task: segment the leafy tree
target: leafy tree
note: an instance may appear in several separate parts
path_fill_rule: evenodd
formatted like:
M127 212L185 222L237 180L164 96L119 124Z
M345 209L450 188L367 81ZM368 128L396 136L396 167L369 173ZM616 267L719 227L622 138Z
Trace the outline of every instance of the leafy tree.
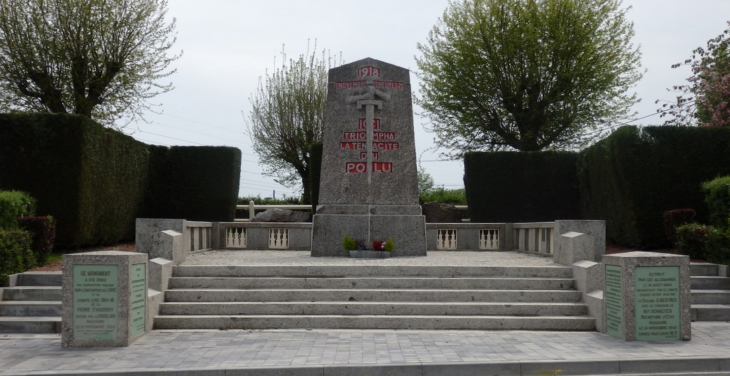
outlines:
M633 24L626 19L627 9L621 9L621 0L463 0L452 2L430 34L427 43L417 45L423 56L416 58L422 82L419 103L428 117L437 136L437 145L452 150L451 157L457 157L468 151L511 149L533 151L545 149L581 147L608 130L606 126L629 115L629 107L638 101L635 94L627 95L628 89L643 76L639 69L640 51L631 44Z
M432 191L434 187L434 181L431 175L424 170L420 165L417 171L417 175L419 195L423 195L428 193Z
M665 125L672 125L685 126L697 124L718 127L730 126L730 55L730 48L728 38L730 31L730 22L728 22L728 28L716 37L708 41L706 48L699 47L693 51L693 56L682 63L674 64L671 68L677 68L690 65L693 75L686 80L690 83L686 85L676 85L672 89L681 93L672 104L666 103L657 111L661 113L660 117L670 116L671 118L665 121Z
M108 126L113 126L116 120L126 118L129 122L139 117L153 106L146 100L173 89L172 84L157 84L156 80L165 78L175 72L167 67L180 56L168 56L167 52L175 42L175 19L166 24L167 0L0 0L0 109L79 114L92 118Z
M287 61L285 53L282 51L283 63L271 74L267 72L264 80L260 78L257 91L249 99L252 107L248 121L248 134L252 139L253 147L264 167L264 174L275 178L278 183L288 187L303 186L303 202L310 203L311 195L308 178L310 170L309 150L313 144L322 142L322 137L325 113L328 71L332 63L332 58L326 58L324 49L320 60L315 53L302 55L296 60L291 59Z

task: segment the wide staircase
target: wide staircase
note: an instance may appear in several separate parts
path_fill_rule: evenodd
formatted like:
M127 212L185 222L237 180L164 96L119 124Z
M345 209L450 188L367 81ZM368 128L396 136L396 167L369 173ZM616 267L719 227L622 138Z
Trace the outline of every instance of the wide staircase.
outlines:
M62 297L62 273L58 272L26 272L19 275L15 286L4 288L2 298L0 302L0 333L61 333Z
M730 278L719 276L719 269L717 264L707 264L693 263L691 266L691 313L692 321L730 321Z
M176 266L158 316L154 318L155 329L462 329L485 330L595 330L595 320L587 315L587 308L581 301L581 293L575 290L570 267L383 266L371 265L355 266Z

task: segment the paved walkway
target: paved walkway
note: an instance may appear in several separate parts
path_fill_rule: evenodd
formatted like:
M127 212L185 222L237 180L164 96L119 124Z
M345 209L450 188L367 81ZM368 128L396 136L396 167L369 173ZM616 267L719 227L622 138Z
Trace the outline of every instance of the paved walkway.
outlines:
M340 257L311 257L309 251L250 251L207 251L188 256L182 265L300 265L304 266L319 265L333 266L352 265L383 265L430 266L550 266L556 267L561 265L554 263L552 257L545 257L513 251L484 252L458 251L429 251L427 256L415 257L400 257L377 259L359 259Z
M626 342L594 332L442 331L352 331L346 330L238 331L153 331L128 348L62 349L59 336L28 336L0 335L0 375L114 373L132 375L158 374L233 375L381 375L552 375L669 373L711 372L715 375L730 375L730 323L693 323L693 340L686 342Z

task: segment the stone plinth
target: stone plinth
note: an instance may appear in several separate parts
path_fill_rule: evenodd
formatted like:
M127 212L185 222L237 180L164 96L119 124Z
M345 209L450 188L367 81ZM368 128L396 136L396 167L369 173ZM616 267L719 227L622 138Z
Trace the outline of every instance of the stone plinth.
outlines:
M340 256L346 254L342 250L342 241L345 234L369 244L373 241L393 238L396 248L396 255L426 255L425 224L418 201L417 172L410 77L409 70L369 58L329 70L327 104L323 141L323 151L318 208L313 220L312 256Z
M605 331L610 335L628 341L691 340L690 305L690 276L689 257L676 255L645 252L629 252L603 256L605 268L604 302L605 310Z
M566 233L560 234L557 238L557 245L554 251L554 261L560 264L569 266L580 261L594 261L595 257L594 242L594 237L585 234L571 231Z
M147 254L116 251L95 252L63 255L62 347L117 347L128 346L144 335L149 329L147 314Z

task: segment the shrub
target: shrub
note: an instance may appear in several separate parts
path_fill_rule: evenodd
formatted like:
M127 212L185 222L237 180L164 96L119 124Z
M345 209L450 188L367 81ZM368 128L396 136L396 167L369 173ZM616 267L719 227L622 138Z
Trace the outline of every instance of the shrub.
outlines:
M558 219L579 219L578 179L576 173L577 153L546 151L544 152L471 152L464 155L465 173L464 180L471 222L521 222L552 221Z
M19 227L29 232L32 236L32 249L36 257L37 265L46 265L48 255L50 255L53 249L54 240L56 235L56 224L52 216L48 216L44 217L22 217L19 221Z
M696 215L695 211L692 209L687 208L683 209L676 209L663 212L664 222L664 226L666 235L668 240L673 244L675 243L676 239L676 231L677 227L685 224L694 222L694 219Z
M343 248L345 251L356 250L358 246L358 245L355 239L351 238L349 235L345 235L343 241Z
M721 231L715 227L702 224L692 223L679 226L677 229L677 239L676 244L677 248L682 255L687 255L692 259L705 259L705 254L706 244L709 238L715 238L720 236Z
M728 232L710 231L707 236L704 252L704 260L711 263L730 265L730 237L728 236Z
M8 275L24 272L35 265L35 259L31 247L32 241L30 233L21 229L0 229L0 266L0 286L6 286Z
M36 202L29 194L19 191L0 191L0 228L12 228L17 227L19 218L25 216L34 215Z
M724 175L730 175L730 128L682 127L640 127L626 126L615 131L607 138L582 151L578 159L578 174L580 185L581 217L606 220L606 237L617 243L638 248L660 248L668 245L662 219L663 212L676 208L695 208L697 222L706 222L708 217L701 186L702 182Z
M730 176L725 176L706 182L702 184L702 189L705 195L705 201L709 210L709 223L714 226L721 228L728 228L728 219L730 216Z
M420 194L419 197L420 204L431 202L435 202L444 203L455 205L466 205L467 201L464 189L447 189L440 187L431 190L425 193Z

